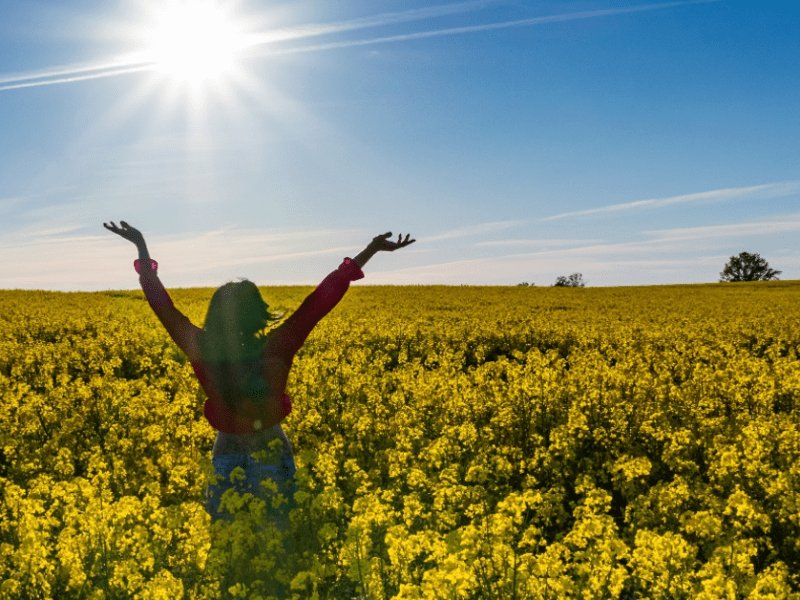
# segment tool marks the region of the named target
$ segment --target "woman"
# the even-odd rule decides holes
[[[292,315],[266,335],[261,335],[268,322],[277,318],[271,315],[255,284],[246,280],[228,283],[219,288],[212,297],[203,329],[196,327],[173,304],[157,275],[157,262],[151,260],[142,233],[121,220],[121,227],[104,223],[104,227],[137,245],[140,259],[133,262],[149,304],[176,344],[187,356],[207,397],[204,407],[205,417],[217,431],[212,460],[217,476],[217,483],[208,486],[206,504],[209,513],[216,518],[232,518],[220,512],[220,497],[225,490],[231,488],[268,498],[270,493],[260,483],[268,479],[273,481],[289,500],[275,521],[282,530],[288,523],[288,511],[291,507],[295,466],[291,446],[279,423],[291,412],[291,401],[285,390],[288,375],[295,355],[313,328],[343,297],[351,282],[363,277],[362,267],[377,251],[393,251],[413,243],[408,236],[390,242],[391,232],[377,236],[353,259],[345,258],[337,270],[329,274]],[[245,481],[231,482],[231,472],[237,467],[244,469]]]

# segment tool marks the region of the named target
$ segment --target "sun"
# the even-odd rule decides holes
[[[185,83],[194,84],[218,80],[230,72],[236,64],[237,55],[246,45],[246,37],[241,27],[226,8],[215,0],[170,0],[160,5],[154,16],[154,22],[145,37],[147,49],[145,53],[155,70]]]

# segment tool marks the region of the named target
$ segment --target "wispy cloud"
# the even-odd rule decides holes
[[[8,198],[0,199],[0,213],[6,212],[13,208],[19,206],[22,201],[20,198],[11,197],[13,198]]]
[[[160,263],[166,286],[191,286],[218,285],[229,279],[245,275],[260,283],[281,284],[317,283],[320,277],[334,268],[343,256],[352,256],[363,248],[370,238],[365,232],[353,230],[335,230],[312,228],[285,230],[261,230],[230,227],[202,233],[176,236],[146,235],[151,255]],[[89,289],[129,288],[136,285],[131,266],[137,252],[131,244],[102,229],[100,224],[90,230],[85,223],[60,224],[54,220],[43,220],[0,236],[0,245],[4,259],[0,264],[0,288],[19,287],[68,290]],[[318,261],[314,257],[336,256]]]
[[[193,253],[189,253],[184,250],[180,255],[175,255],[176,267],[180,267],[182,263],[186,265],[180,269],[182,273],[202,273],[211,270],[229,269],[237,267],[284,261],[315,256],[342,255],[353,252],[356,246],[339,246],[337,247],[327,247],[317,250],[313,250],[290,252],[261,253],[257,255],[249,255],[245,257],[211,258],[206,256],[200,257]]]
[[[520,269],[507,261],[485,258],[475,258],[452,261],[447,261],[426,265],[370,273],[369,283],[375,285],[418,285],[441,284],[445,285],[472,284],[490,284],[513,276]]]
[[[643,200],[576,211],[571,211],[537,219],[537,223],[562,219],[633,210],[645,208],[656,208],[675,204],[708,201],[721,201],[746,198],[754,200],[781,197],[800,193],[800,181],[781,182],[741,188],[729,188],[664,198]]]
[[[734,238],[738,239],[757,236],[800,231],[800,215],[790,215],[783,218],[769,221],[757,221],[738,224],[706,226],[698,227],[648,231],[642,233],[654,235],[654,241],[682,241],[696,239],[719,238]]]
[[[447,231],[433,236],[426,236],[423,241],[430,242],[475,236],[511,228],[523,224],[523,221],[515,220],[490,222],[461,228]]]
[[[613,243],[584,245],[568,248],[510,254],[499,257],[506,260],[531,258],[552,259],[562,257],[584,257],[588,260],[601,255],[665,253],[685,255],[694,251],[698,251],[700,247],[721,249],[728,247],[733,242],[742,242],[750,238],[800,231],[800,213],[773,218],[769,220],[752,221],[736,224],[724,224],[686,228],[642,231],[649,239]],[[701,241],[701,244],[686,244],[692,240]]]
[[[696,4],[718,2],[722,0],[687,0],[619,8],[585,11],[458,27],[444,28],[367,39],[338,41],[320,44],[273,49],[273,54],[286,54],[326,50],[480,32],[515,27],[527,27],[574,20],[596,18]],[[242,39],[241,49],[356,30],[390,25],[473,11],[494,3],[489,0],[474,0],[433,7],[381,14],[371,17],[321,24],[314,24],[252,34]],[[145,54],[138,53],[96,63],[57,67],[26,73],[0,76],[0,91],[88,80],[156,69],[158,64]]]
[[[216,273],[234,276],[233,269],[246,266],[251,267],[302,258],[359,252],[362,248],[340,243],[360,237],[357,231],[350,230],[302,229],[285,231],[226,228],[209,232],[155,240],[151,243],[153,256],[169,257],[169,263],[175,272],[190,278],[205,274]]]
[[[641,240],[593,244],[591,240],[505,240],[493,245],[499,248],[530,248],[534,251],[486,256],[487,244],[464,244],[452,253],[418,254],[414,261],[409,253],[402,262],[377,261],[371,266],[366,284],[505,284],[528,280],[547,286],[558,276],[581,271],[592,285],[614,285],[618,282],[642,284],[701,281],[713,281],[733,248],[744,249],[757,242],[761,253],[762,242],[781,236],[791,241],[800,230],[800,213],[741,223],[643,231]],[[337,264],[340,257],[358,252],[369,237],[368,232],[318,229],[274,230],[222,228],[198,234],[148,236],[150,251],[161,264],[160,271],[167,286],[215,286],[242,274],[261,284],[314,284]],[[70,290],[129,289],[137,286],[131,265],[136,253],[130,244],[103,230],[94,233],[81,224],[43,220],[0,237],[3,259],[0,263],[0,286]],[[498,222],[450,231],[435,238],[419,239],[420,249],[433,239],[452,239],[484,233],[515,222]],[[778,262],[774,246],[768,259],[784,272],[795,264],[784,255]],[[556,242],[564,247],[538,248],[539,241],[554,246]]]
[[[544,247],[555,246],[569,246],[579,244],[587,244],[599,242],[603,240],[555,239],[518,239],[516,240],[506,240],[478,242],[474,245],[481,247],[523,246],[540,246]]]
[[[628,211],[643,208],[657,208],[684,203],[722,201],[737,199],[758,200],[787,196],[800,193],[800,180],[738,188],[728,188],[657,199],[651,199],[612,205],[591,209],[572,211],[533,220],[512,220],[483,223],[448,231],[426,238],[426,242],[477,236],[531,224],[592,215]],[[653,240],[628,242],[612,245],[631,247],[674,239],[698,239],[706,237],[717,237],[755,235],[763,231],[793,231],[794,221],[785,220],[679,229],[658,231],[646,231],[641,233],[654,236]],[[544,247],[543,252],[559,252],[579,250],[583,248],[609,248],[599,239],[558,239],[537,238],[531,239],[488,240],[476,242],[475,246],[484,248],[519,247]],[[574,246],[574,249],[550,250],[555,246]]]
[[[642,232],[648,239],[600,244],[592,244],[491,256],[474,256],[370,274],[370,284],[453,284],[492,285],[534,281],[540,285],[550,285],[560,275],[581,271],[592,285],[617,285],[620,281],[628,285],[646,285],[670,283],[692,283],[716,281],[720,270],[734,248],[740,250],[780,234],[792,239],[800,231],[800,214],[791,214],[769,219],[735,224],[722,224],[689,228],[656,230]],[[796,266],[798,260],[785,252],[769,255],[770,263],[783,270]]]

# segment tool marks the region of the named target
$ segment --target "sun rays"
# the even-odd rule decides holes
[[[166,3],[151,2],[144,7],[149,18],[142,22],[119,26],[122,35],[133,39],[135,48],[127,55],[95,63],[57,67],[27,73],[0,75],[0,91],[102,78],[144,71],[154,71],[169,75],[172,79],[195,84],[211,81],[219,84],[222,75],[229,74],[240,65],[240,55],[255,47],[267,47],[266,55],[320,51],[444,36],[459,35],[515,27],[527,27],[580,19],[600,18],[628,13],[672,8],[684,5],[717,2],[721,0],[685,0],[663,3],[568,13],[455,27],[444,27],[384,36],[329,41],[315,44],[290,45],[310,38],[431,19],[479,10],[493,4],[492,0],[475,0],[382,14],[349,20],[272,29],[254,28],[253,23],[263,23],[263,19],[234,14],[221,0],[171,0]]]

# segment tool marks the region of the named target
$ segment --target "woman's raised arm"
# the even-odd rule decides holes
[[[331,272],[304,301],[292,315],[274,331],[268,343],[272,348],[274,354],[290,364],[295,354],[302,346],[306,338],[319,321],[332,310],[344,296],[351,282],[365,277],[361,269],[374,254],[380,251],[393,251],[411,244],[410,235],[406,236],[404,241],[401,234],[396,242],[388,241],[392,234],[388,233],[376,236],[354,259],[346,258],[335,271]]]
[[[135,261],[134,265],[140,276],[140,284],[152,309],[176,344],[187,356],[193,362],[200,359],[198,335],[202,330],[191,323],[187,317],[176,308],[157,275],[157,262],[151,259],[143,236],[140,231],[130,226],[124,221],[120,221],[121,227],[117,227],[113,221],[109,224],[103,223],[104,227],[136,245],[139,253],[139,260]]]

